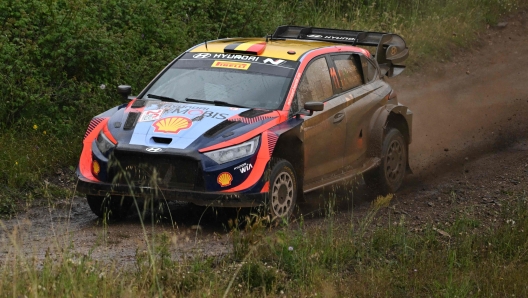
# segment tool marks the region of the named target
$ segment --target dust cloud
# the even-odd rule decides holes
[[[528,40],[526,36],[528,29],[528,15],[522,14],[503,29],[491,28],[483,34],[479,43],[465,52],[458,53],[452,61],[444,63],[439,62],[425,66],[425,76],[413,75],[390,80],[399,97],[400,102],[410,107],[414,114],[413,133],[413,141],[409,149],[410,164],[414,174],[409,179],[421,179],[430,175],[437,175],[455,168],[463,166],[465,162],[484,154],[489,154],[507,147],[517,140],[528,138],[528,85],[527,81],[528,69]]]

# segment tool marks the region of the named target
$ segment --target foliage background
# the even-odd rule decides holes
[[[0,4],[0,139],[0,213],[12,212],[19,204],[42,194],[43,187],[48,185],[46,178],[60,169],[74,168],[81,148],[82,137],[90,118],[121,102],[115,91],[118,84],[130,84],[136,94],[168,63],[183,51],[195,44],[216,38],[242,36],[263,36],[274,31],[278,25],[291,24],[361,30],[390,31],[400,34],[406,39],[411,50],[410,69],[415,69],[428,60],[450,55],[450,49],[467,45],[475,38],[474,31],[488,24],[495,24],[500,14],[519,8],[523,0],[351,0],[347,1],[295,0],[194,0],[2,0]]]

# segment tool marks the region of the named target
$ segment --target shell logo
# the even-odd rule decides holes
[[[156,132],[160,132],[173,133],[175,134],[182,130],[188,129],[192,125],[192,121],[188,118],[184,117],[171,117],[167,118],[161,119],[153,123],[155,133]]]
[[[98,162],[94,160],[92,164],[92,170],[95,175],[98,175],[100,172],[100,166]]]
[[[231,185],[233,178],[231,174],[227,172],[223,172],[219,174],[217,178],[217,182],[219,183],[221,187],[225,187]]]

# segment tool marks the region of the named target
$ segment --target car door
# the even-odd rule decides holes
[[[374,112],[379,106],[378,95],[373,87],[369,83],[374,80],[374,76],[363,72],[362,60],[359,54],[344,54],[331,55],[333,64],[335,68],[338,79],[336,84],[339,91],[339,97],[344,97],[346,102],[344,110],[347,121],[347,126],[344,140],[345,146],[343,163],[344,167],[350,167],[356,165],[361,162],[362,157],[366,156],[368,134],[369,134],[369,120]]]
[[[338,170],[342,167],[345,148],[346,120],[344,109],[346,100],[334,98],[335,90],[331,80],[330,71],[327,61],[328,56],[320,56],[313,59],[307,67],[298,86],[296,94],[295,108],[299,109],[303,107],[306,102],[314,101],[325,102],[324,111],[314,112],[312,116],[305,116],[305,120],[302,127],[302,136],[304,144],[304,180],[306,185]]]

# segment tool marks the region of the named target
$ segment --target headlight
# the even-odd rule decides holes
[[[115,146],[108,138],[103,132],[102,129],[96,140],[96,143],[97,147],[100,151],[102,153],[105,155],[107,154],[109,150],[115,147]]]
[[[251,155],[255,152],[260,140],[260,136],[257,136],[248,141],[241,144],[221,149],[214,151],[203,153],[208,157],[212,159],[219,164],[223,164],[224,163]]]

